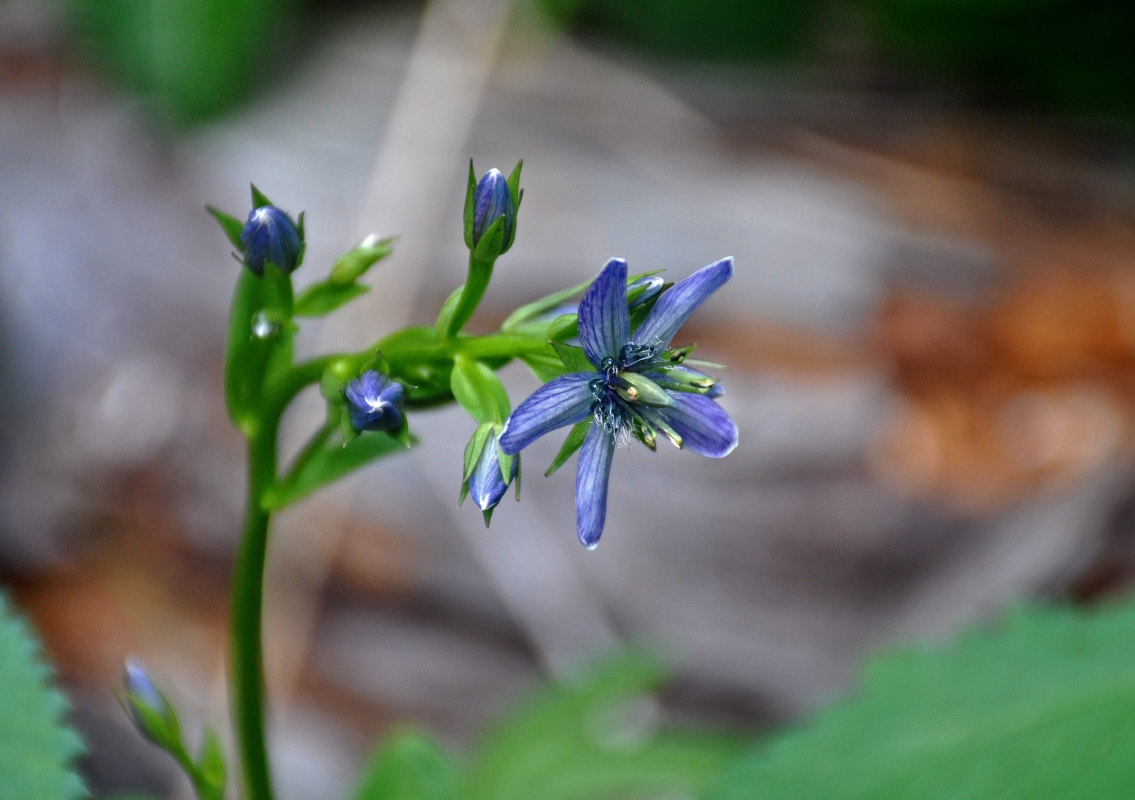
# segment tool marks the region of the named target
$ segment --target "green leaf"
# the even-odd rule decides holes
[[[510,412],[510,403],[505,389],[493,371],[482,362],[458,356],[451,374],[451,389],[456,400],[470,415],[477,423],[493,423],[502,424]]]
[[[454,759],[425,734],[413,732],[401,732],[395,734],[368,762],[352,795],[353,800],[459,800],[462,775]]]
[[[205,208],[216,220],[231,243],[238,253],[242,251],[242,245],[240,241],[240,235],[243,229],[243,224],[239,219],[219,210],[212,206],[206,204]]]
[[[565,290],[551,294],[520,307],[507,317],[500,327],[502,331],[509,332],[516,328],[520,323],[553,309],[571,297],[583,291],[591,284],[593,279],[584,282]]]
[[[1135,794],[1135,667],[1135,603],[1094,612],[1057,609],[1016,611],[998,630],[970,633],[946,648],[910,648],[881,657],[868,667],[857,697],[824,711],[813,723],[775,738],[724,780],[712,800],[753,800],[917,798],[921,800],[1002,800],[1006,798],[1120,800]]]
[[[593,419],[586,419],[573,426],[557,455],[545,473],[545,477],[549,477],[553,474],[581,447],[588,429],[593,423]]]
[[[548,326],[547,335],[548,339],[556,341],[564,341],[572,338],[578,335],[578,315],[575,313],[569,313],[560,316],[553,320]]]
[[[354,283],[336,283],[329,279],[315,283],[306,288],[296,299],[293,312],[295,316],[314,317],[326,315],[350,301],[369,291],[369,287]]]
[[[369,431],[361,433],[345,445],[332,432],[338,430],[338,425],[327,424],[315,435],[297,457],[289,472],[269,489],[262,501],[266,510],[277,511],[372,461],[403,449],[404,444],[384,432]],[[415,442],[410,436],[409,443]]]
[[[698,795],[736,754],[738,745],[723,737],[654,729],[642,692],[657,686],[665,676],[654,661],[639,653],[630,653],[603,663],[574,685],[546,689],[492,731],[484,740],[473,763],[469,800],[579,800]]]
[[[590,361],[581,347],[565,344],[561,342],[551,342],[553,348],[569,372],[596,372],[596,367]]]
[[[529,368],[537,379],[542,383],[546,383],[568,372],[560,359],[553,355],[525,354],[519,357]]]
[[[69,705],[50,684],[51,672],[43,660],[40,646],[26,623],[15,616],[5,596],[0,593],[0,796],[6,800],[68,800],[87,796],[72,763],[83,749],[78,736],[63,720]]]
[[[355,247],[336,258],[331,267],[329,279],[332,283],[341,284],[349,284],[358,280],[378,261],[391,253],[394,237],[378,239],[372,235],[366,238]]]
[[[224,788],[227,777],[227,767],[224,754],[219,739],[212,729],[206,729],[203,740],[200,755],[197,762],[197,767],[203,791],[210,800],[221,800],[224,795]]]

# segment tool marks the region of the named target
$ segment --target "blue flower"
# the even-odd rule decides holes
[[[576,477],[577,534],[588,549],[596,547],[604,526],[608,483],[615,444],[635,437],[652,449],[659,432],[679,446],[712,458],[727,456],[738,443],[738,427],[713,399],[722,393],[715,380],[681,364],[689,349],[671,348],[669,343],[683,322],[733,274],[732,257],[708,265],[663,293],[638,327],[631,332],[627,298],[627,265],[623,259],[611,259],[585,293],[579,307],[579,336],[583,351],[594,370],[569,373],[546,383],[516,408],[507,421],[500,437],[501,452],[515,454],[539,437],[557,428],[591,420],[582,442]]]
[[[478,182],[473,192],[472,209],[471,249],[477,245],[497,220],[503,218],[500,252],[493,255],[502,254],[509,249],[513,241],[516,215],[516,208],[511,190],[506,179],[498,169],[492,167]]]
[[[285,212],[273,206],[261,206],[253,209],[240,233],[239,239],[245,263],[256,275],[263,275],[265,263],[273,263],[287,274],[296,268],[302,253],[303,244],[295,224]]]
[[[518,459],[511,459],[510,473],[506,481],[502,468],[498,446],[498,437],[496,431],[492,429],[485,440],[473,470],[467,481],[468,490],[477,506],[484,512],[488,512],[497,506],[516,476]],[[486,525],[490,517],[486,514]]]
[[[368,370],[357,378],[349,382],[343,391],[351,424],[356,431],[392,431],[401,427],[403,420],[404,387],[396,381],[374,370]]]

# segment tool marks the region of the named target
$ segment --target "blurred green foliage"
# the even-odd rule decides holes
[[[813,800],[884,800],[891,797],[919,800],[1065,800],[1072,798],[1123,800],[1135,797],[1135,604],[1129,603],[1094,613],[1060,609],[1017,611],[996,630],[970,633],[946,649],[908,648],[877,659],[867,670],[863,684],[854,698],[825,710],[816,720],[773,739],[726,778],[709,800]]]
[[[69,704],[51,685],[51,671],[42,658],[40,646],[23,620],[15,617],[4,594],[0,594],[0,797],[4,800],[70,800],[86,794],[71,764],[83,749],[79,738],[64,720]]]
[[[971,99],[1100,119],[1131,121],[1135,116],[1135,61],[1130,44],[1135,27],[1135,4],[1095,0],[850,0],[826,5],[810,0],[724,0],[710,3],[694,0],[531,0],[557,23],[580,33],[629,44],[666,58],[762,64],[791,58],[803,64],[823,51],[822,43],[852,37],[893,75],[959,88]],[[839,67],[827,57],[827,67]]]
[[[375,753],[352,797],[356,800],[395,800],[425,798],[435,800],[595,800],[599,798],[700,797],[727,765],[733,763],[742,752],[740,738],[691,730],[677,730],[656,720],[647,692],[664,682],[665,674],[653,659],[632,651],[592,667],[578,682],[543,688],[486,734],[467,764],[453,756],[423,734],[411,732],[396,735]]]
[[[539,6],[557,23],[576,30],[626,42],[670,58],[718,61],[771,60],[800,54],[808,44],[817,10],[814,0],[653,0],[537,0]]]
[[[989,99],[1082,116],[1131,120],[1135,112],[1135,52],[1131,48],[1135,29],[1135,4],[1100,0],[864,0],[877,46],[893,63],[970,88]]]
[[[142,96],[154,113],[168,123],[183,124],[210,117],[237,104],[271,74],[271,65],[282,61],[295,23],[297,0],[71,0],[71,18],[81,44],[99,65]]]

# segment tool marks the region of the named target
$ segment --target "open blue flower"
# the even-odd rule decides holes
[[[638,327],[632,333],[627,298],[627,265],[623,259],[611,259],[585,293],[579,306],[578,329],[583,352],[594,371],[572,372],[546,383],[516,408],[507,421],[498,443],[505,454],[516,454],[539,437],[555,429],[592,419],[583,438],[577,469],[576,488],[577,534],[588,549],[597,546],[605,521],[607,489],[615,444],[635,437],[652,449],[658,432],[679,446],[709,457],[723,457],[734,449],[739,438],[736,424],[713,400],[722,393],[716,381],[682,364],[688,349],[670,347],[670,342],[682,323],[733,274],[733,258],[726,258],[708,265],[663,293]]]

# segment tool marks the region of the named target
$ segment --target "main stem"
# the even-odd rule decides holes
[[[231,638],[232,712],[247,800],[272,800],[273,794],[266,746],[264,688],[262,658],[262,615],[264,576],[270,513],[263,508],[262,496],[275,479],[278,418],[265,427],[256,429],[248,438],[248,491],[246,510],[233,576],[230,634]]]

